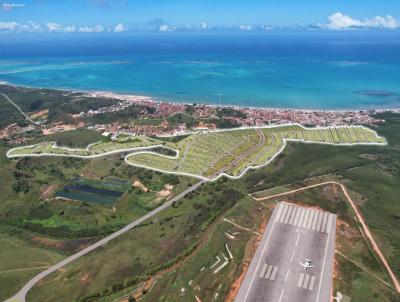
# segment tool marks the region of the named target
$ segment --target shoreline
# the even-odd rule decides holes
[[[186,105],[191,106],[196,103],[196,106],[203,106],[211,108],[228,108],[254,110],[267,110],[271,111],[273,110],[277,111],[306,112],[310,113],[315,112],[324,112],[341,113],[352,112],[350,113],[359,112],[366,112],[373,111],[378,113],[385,112],[400,112],[400,105],[398,108],[394,107],[383,108],[381,107],[377,107],[353,109],[315,109],[306,108],[308,109],[281,107],[261,107],[226,104],[222,105],[210,103],[182,102],[175,102],[167,99],[162,101],[160,97],[131,93],[127,93],[98,90],[84,90],[69,88],[55,88],[37,87],[26,85],[21,85],[12,83],[5,81],[0,81],[0,85],[18,88],[37,90],[52,90],[71,94],[78,93],[84,94],[88,97],[99,98],[106,98],[132,102],[148,102],[154,104]]]

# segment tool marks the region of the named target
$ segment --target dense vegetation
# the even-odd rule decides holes
[[[241,234],[232,244],[235,259],[227,274],[221,274],[213,279],[199,273],[203,265],[209,266],[224,247],[226,227],[219,219],[228,213],[250,228],[256,228],[264,218],[259,206],[255,206],[246,194],[287,184],[293,186],[301,185],[303,180],[318,176],[343,182],[354,194],[365,218],[397,275],[400,275],[400,226],[399,222],[400,170],[400,114],[385,113],[378,116],[388,121],[376,130],[388,140],[389,146],[363,146],[343,147],[289,143],[287,149],[269,166],[253,171],[239,180],[221,179],[217,182],[205,184],[161,214],[95,252],[67,267],[65,272],[58,272],[48,278],[57,282],[44,283],[30,293],[29,300],[41,301],[52,300],[110,301],[127,293],[151,275],[174,266],[194,254],[195,258],[179,272],[180,277],[172,273],[165,276],[151,292],[145,294],[147,301],[152,301],[152,292],[169,297],[173,301],[178,301],[181,297],[169,288],[180,289],[199,274],[204,280],[204,296],[214,297],[215,290],[222,284],[219,301],[229,289],[229,285],[240,272],[247,242],[252,238],[247,234]],[[197,180],[175,176],[124,165],[120,154],[90,161],[69,158],[27,158],[8,160],[4,155],[11,146],[0,143],[0,227],[1,259],[8,259],[0,264],[1,271],[33,266],[28,260],[51,264],[76,251],[153,209],[164,201],[156,194],[165,189],[165,184],[174,185],[172,193],[176,194]],[[114,208],[109,206],[54,199],[54,191],[80,175],[97,179],[103,179],[110,175],[133,181],[138,180],[142,186],[131,187]],[[375,279],[352,284],[350,278],[346,285],[346,293],[352,293],[354,301],[398,301],[396,296],[387,289],[378,287]],[[18,271],[0,275],[0,300],[6,299],[41,269],[34,269],[30,272]],[[64,145],[82,147],[101,138],[96,133],[85,130],[53,134],[52,139]],[[33,107],[23,107],[28,110],[53,106],[51,98],[41,100],[39,89],[36,98],[29,89],[17,92],[5,85],[7,94],[21,100],[19,104],[25,106],[23,100],[26,95],[32,94],[32,100],[38,100]],[[321,206],[336,211],[345,217],[348,210],[344,204],[333,205],[320,196],[314,198],[301,196],[310,199],[310,204]],[[357,281],[362,275],[358,267],[342,266],[343,271]],[[58,98],[68,106],[69,98],[56,92],[52,97]],[[183,138],[170,139],[165,138],[166,143],[179,143]],[[9,124],[8,115],[16,111],[11,107],[9,113],[4,114],[5,124]],[[361,262],[370,260],[370,256],[363,255],[356,259]],[[76,109],[65,109],[75,112],[84,105],[77,101]],[[86,273],[91,281],[84,283]],[[24,123],[18,114],[14,118]],[[381,278],[388,279],[381,272]],[[53,111],[56,117],[58,108]]]
[[[74,123],[75,121],[70,114],[77,114],[91,110],[95,110],[99,108],[117,103],[117,100],[104,98],[94,98],[85,96],[83,93],[73,93],[59,90],[41,89],[36,89],[10,86],[6,85],[0,85],[0,92],[5,94],[15,103],[23,109],[27,113],[47,109],[49,110],[48,117],[48,121],[61,121],[65,123]],[[22,125],[26,125],[27,123],[24,117],[2,96],[0,96],[0,129],[10,124],[15,123]]]

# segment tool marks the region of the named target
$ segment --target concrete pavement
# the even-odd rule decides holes
[[[276,207],[269,222],[237,295],[235,302],[260,302],[265,301],[288,302],[329,302],[331,294],[333,262],[335,242],[336,215],[321,211],[297,206],[280,202]],[[311,258],[313,267],[306,269],[300,264],[305,262],[305,258]]]

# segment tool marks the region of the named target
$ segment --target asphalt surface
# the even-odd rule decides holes
[[[330,213],[308,208],[301,207],[281,202],[276,207],[269,222],[236,297],[235,302],[259,302],[263,301],[280,302],[329,302],[331,296],[332,276],[335,245],[336,215]],[[311,258],[313,267],[306,269],[300,264],[305,262],[305,258]]]
[[[50,274],[58,270],[64,266],[72,262],[82,256],[91,252],[99,247],[104,245],[113,239],[123,234],[142,223],[148,219],[162,211],[168,207],[172,205],[172,203],[184,197],[188,193],[194,190],[206,181],[200,181],[193,185],[152,211],[138,219],[127,225],[123,228],[112,234],[100,240],[92,245],[65,259],[35,276],[27,283],[22,287],[20,291],[11,298],[5,301],[7,302],[16,301],[25,301],[26,295],[31,288],[41,280]]]

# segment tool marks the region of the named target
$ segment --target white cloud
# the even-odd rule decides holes
[[[126,29],[123,24],[117,24],[114,28],[114,32],[122,32],[126,31]]]
[[[76,29],[75,25],[70,25],[63,28],[64,33],[65,32],[75,32],[76,30]]]
[[[400,21],[393,17],[393,16],[388,15],[384,17],[378,16],[376,16],[371,19],[368,19],[364,21],[364,23],[366,26],[373,27],[378,27],[391,29],[395,29],[400,27]]]
[[[42,26],[30,21],[29,20],[27,24],[21,24],[14,21],[10,21],[12,22],[0,22],[0,32],[2,31],[15,32],[37,32],[42,31]]]
[[[207,22],[203,21],[200,23],[200,28],[203,29],[209,29],[210,27]]]
[[[361,20],[353,18],[340,12],[337,12],[328,17],[330,23],[326,24],[326,28],[334,30],[344,30],[362,28],[378,28],[395,29],[400,27],[400,21],[393,17],[389,15],[384,17],[376,16],[370,19],[365,19]]]
[[[31,21],[28,21],[28,26],[30,27],[31,31],[35,32],[36,31],[42,31],[42,29],[41,25],[35,23]]]
[[[0,31],[15,31],[19,29],[20,25],[20,24],[14,21],[10,21],[12,22],[0,22]]]
[[[50,23],[46,23],[46,27],[48,32],[75,32],[76,30],[76,26],[74,25],[69,25],[64,27],[57,23],[49,22]]]
[[[250,31],[254,28],[253,27],[252,25],[245,25],[243,24],[239,26],[239,29],[245,31]]]
[[[172,29],[169,25],[165,24],[161,24],[159,27],[159,31],[162,32],[167,32],[172,31]]]
[[[104,28],[100,25],[96,25],[92,27],[88,26],[84,26],[79,28],[78,31],[81,32],[88,32],[86,33],[93,32],[103,32],[104,30]]]
[[[61,25],[60,25],[56,23],[48,22],[50,23],[46,23],[47,30],[50,32],[62,31],[61,30]]]

